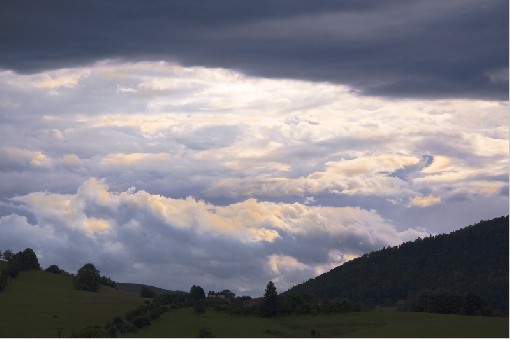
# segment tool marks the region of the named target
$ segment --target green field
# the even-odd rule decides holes
[[[133,337],[197,337],[200,329],[204,329],[216,337],[311,337],[313,332],[323,337],[508,337],[509,332],[508,317],[487,317],[396,312],[367,312],[351,313],[346,315],[284,316],[268,319],[251,316],[236,316],[215,312],[209,307],[204,315],[196,316],[190,307],[163,314],[160,319],[136,333],[129,333]],[[142,298],[104,286],[97,293],[73,290],[72,278],[40,271],[20,272],[19,277],[11,281],[5,290],[0,293],[0,337],[57,337],[57,328],[63,328],[62,336],[67,337],[88,325],[104,325],[118,315],[122,316],[144,302]]]
[[[63,328],[62,337],[70,337],[72,333],[88,325],[98,325],[102,326],[113,319],[117,315],[123,315],[126,311],[134,309],[137,305],[144,303],[142,299],[127,293],[118,291],[109,287],[101,286],[98,293],[73,290],[72,278],[40,271],[21,272],[19,277],[11,281],[5,290],[0,293],[0,337],[57,337],[57,328]]]
[[[292,316],[283,316],[271,319],[252,317],[233,316],[208,310],[204,315],[196,316],[191,309],[183,309],[165,314],[160,320],[152,323],[149,327],[130,335],[134,337],[197,337],[200,328],[206,329],[216,337],[311,337],[312,329],[322,337],[503,337],[508,338],[508,318],[482,317],[420,313],[388,312],[363,312],[344,315]]]

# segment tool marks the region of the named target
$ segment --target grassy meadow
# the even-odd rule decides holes
[[[10,282],[5,290],[0,293],[0,337],[57,337],[57,328],[63,328],[62,337],[70,337],[72,333],[88,325],[98,325],[102,326],[113,319],[117,315],[121,315],[143,303],[143,299],[102,285],[98,293],[73,290],[72,278],[40,271],[20,272],[20,276]]]
[[[233,316],[208,310],[205,314],[198,316],[194,314],[192,309],[180,309],[163,315],[158,321],[154,322],[148,327],[129,336],[136,337],[197,337],[200,329],[205,329],[216,337],[311,337],[314,331],[322,337],[508,337],[508,318],[482,317],[420,313],[390,312],[362,312],[343,315],[291,316],[283,316],[269,319],[254,317]]]
[[[160,319],[135,333],[129,333],[129,337],[198,337],[200,329],[216,337],[313,337],[361,337],[508,337],[509,331],[508,317],[488,317],[396,312],[361,312],[335,315],[281,316],[274,318],[263,318],[252,316],[237,316],[219,313],[207,308],[206,313],[199,316],[195,315],[192,308],[185,308],[163,314]],[[103,326],[117,315],[121,316],[143,303],[145,299],[101,285],[98,293],[73,290],[72,278],[40,271],[20,272],[19,277],[11,281],[5,290],[0,293],[0,337],[58,337],[57,328],[63,328],[62,336],[67,337],[88,325],[96,325]]]

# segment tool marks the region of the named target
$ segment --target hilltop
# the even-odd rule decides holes
[[[481,298],[490,307],[498,312],[508,314],[509,252],[509,216],[480,222],[447,234],[436,235],[369,253],[341,265],[315,278],[291,288],[284,294],[297,294],[308,295],[321,299],[346,299],[362,305],[367,308],[383,304],[395,304],[400,300],[409,303],[422,291],[428,290],[433,291],[443,290],[460,295],[471,293]]]
[[[134,283],[118,283],[117,281],[116,285],[117,289],[123,291],[128,292],[135,295],[140,295],[140,290],[144,287],[151,291],[156,295],[168,294],[172,295],[179,294],[184,294],[187,292],[179,291],[174,291],[161,288],[149,285]]]

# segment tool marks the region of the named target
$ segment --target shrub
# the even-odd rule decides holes
[[[132,322],[134,326],[138,328],[142,328],[150,325],[150,320],[148,317],[144,316],[140,316],[138,317],[133,319]]]

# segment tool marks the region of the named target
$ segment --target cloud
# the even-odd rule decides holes
[[[261,294],[267,281],[274,278],[280,291],[328,270],[360,254],[436,232],[440,233],[508,212],[508,170],[508,103],[468,99],[446,100],[391,99],[361,95],[349,86],[284,79],[266,79],[227,69],[185,66],[168,62],[105,60],[85,66],[27,74],[0,72],[0,106],[2,144],[0,148],[0,227],[6,236],[0,239],[0,248],[24,249],[29,244],[39,251],[44,265],[56,263],[73,272],[87,260],[93,262],[116,280],[139,282],[187,290],[191,285],[206,281],[210,289],[236,288],[238,292]],[[45,79],[52,79],[63,85],[48,89],[34,86]],[[34,237],[24,240],[31,231]]]
[[[319,82],[329,82],[348,85],[363,94],[396,97],[447,98],[487,98],[503,100],[508,97],[508,80],[498,75],[508,66],[508,4],[505,0],[481,4],[477,1],[387,1],[383,4],[357,1],[323,2],[319,5],[306,1],[261,1],[248,5],[229,0],[223,0],[213,4],[190,1],[185,3],[160,1],[147,4],[124,0],[120,5],[96,1],[79,4],[31,5],[32,11],[26,11],[24,0],[5,5],[0,17],[1,31],[10,33],[0,36],[2,51],[0,67],[25,73],[87,65],[103,59],[170,61],[192,66],[216,67],[239,70],[246,74],[274,78],[288,78]],[[73,79],[62,77],[45,80],[45,86],[73,85]],[[173,87],[164,81],[154,80],[147,83],[150,90],[167,90]],[[134,87],[118,87],[125,94],[129,94]]]
[[[3,160],[3,164],[4,170],[7,169],[19,170],[28,169],[45,169],[51,168],[52,162],[50,158],[40,151],[33,151],[26,149],[15,147],[4,147],[0,149]]]
[[[81,159],[75,154],[66,154],[62,156],[62,163],[64,167],[71,168],[80,167],[82,164]]]
[[[73,87],[77,85],[82,77],[86,77],[89,73],[87,71],[77,72],[72,69],[65,69],[63,70],[58,70],[53,73],[53,76],[49,76],[48,74],[43,74],[35,78],[33,84],[34,87],[49,90],[54,90],[63,87]],[[58,94],[58,92],[53,91],[52,94]]]
[[[127,153],[129,154],[121,153],[117,153],[113,154],[108,154],[102,157],[100,164],[107,167],[124,166],[135,166],[149,163],[149,166],[157,166],[158,162],[159,163],[165,162],[171,159],[167,153]]]
[[[264,79],[225,69],[183,66],[165,62],[128,62],[105,60],[88,66],[21,75],[8,71],[1,73],[0,103],[4,119],[0,131],[4,137],[2,168],[6,180],[0,183],[5,198],[34,191],[72,192],[72,188],[92,176],[106,178],[120,191],[133,186],[154,193],[183,198],[190,195],[224,204],[250,198],[301,201],[305,196],[314,197],[329,194],[390,199],[404,207],[414,197],[433,194],[445,200],[463,193],[469,200],[479,191],[489,195],[506,185],[508,142],[507,103],[476,100],[392,100],[358,95],[347,86],[291,80]],[[34,86],[43,79],[75,79],[72,86],[45,89]],[[12,182],[23,182],[18,193]],[[36,172],[40,181],[29,180]],[[466,179],[478,183],[466,186]],[[58,97],[51,94],[52,90],[59,90]],[[355,204],[368,205],[362,199]]]
[[[353,159],[345,159],[337,161],[326,162],[324,171],[314,172],[305,177],[293,178],[225,178],[208,188],[205,193],[212,196],[217,195],[248,196],[311,195],[326,193],[331,193],[351,195],[406,195],[411,191],[407,183],[399,178],[387,174],[416,163],[420,160],[415,157],[395,154],[384,154],[380,155],[363,156]]]
[[[43,265],[56,263],[72,271],[83,261],[96,261],[103,271],[117,279],[143,279],[170,288],[186,289],[194,283],[208,284],[203,276],[211,276],[215,289],[223,282],[225,288],[260,293],[267,279],[275,278],[284,289],[311,277],[317,272],[338,264],[368,250],[426,235],[421,228],[400,232],[375,212],[351,207],[325,207],[265,202],[251,199],[225,206],[218,206],[193,198],[175,199],[132,189],[121,192],[112,192],[104,180],[89,178],[72,194],[34,192],[11,199],[36,217],[32,226],[25,217],[14,215],[0,217],[0,230],[5,235],[0,242],[1,248],[31,246],[40,251]],[[166,269],[180,272],[181,278],[164,277],[157,273]],[[226,247],[236,251],[236,256],[226,254]],[[160,267],[155,274],[149,271],[149,267]],[[25,241],[23,234],[32,233],[29,241]],[[68,253],[73,246],[78,247],[74,254]],[[315,241],[321,241],[322,245],[318,247]]]
[[[433,205],[438,204],[441,202],[441,198],[436,196],[430,195],[429,196],[417,197],[415,197],[411,200],[410,205],[424,208],[422,207],[427,207]]]

